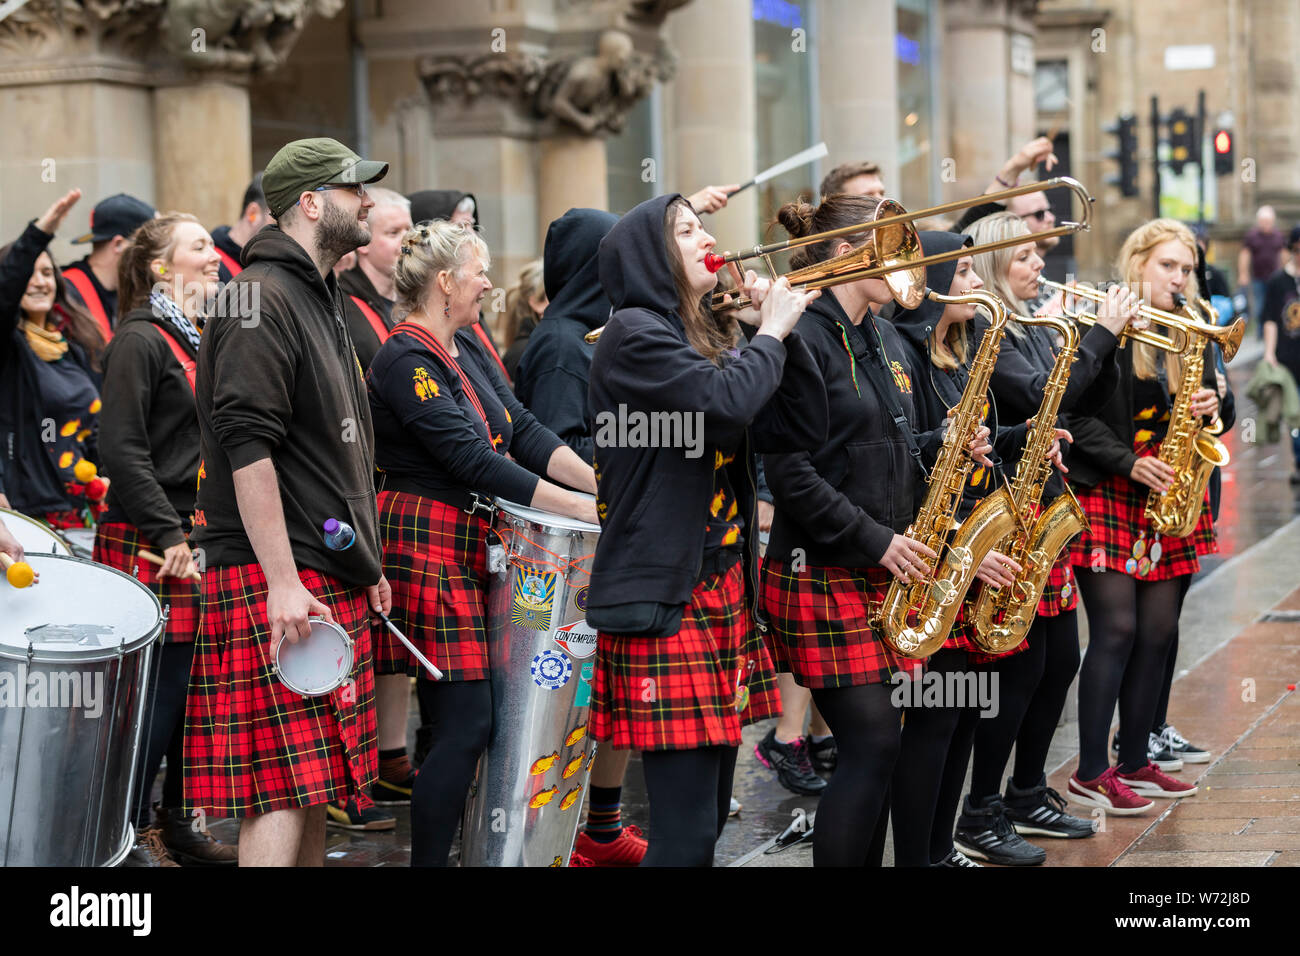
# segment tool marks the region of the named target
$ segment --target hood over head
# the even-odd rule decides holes
[[[411,204],[411,221],[416,224],[433,220],[449,220],[458,204],[467,196],[475,200],[474,221],[475,228],[479,225],[478,204],[472,193],[452,189],[448,190],[424,190],[413,193],[407,197]]]
[[[544,250],[544,284],[549,303],[542,317],[577,319],[592,330],[607,322],[610,312],[610,303],[599,280],[598,253],[601,242],[618,221],[618,216],[605,211],[587,208],[572,208],[549,225]]]
[[[600,282],[613,309],[643,308],[663,314],[675,313],[680,303],[664,238],[664,219],[667,207],[681,195],[673,193],[646,200],[635,207],[619,220],[599,244],[598,269]]]
[[[927,349],[928,335],[936,326],[945,308],[944,304],[932,301],[927,296],[916,309],[897,311],[891,321],[900,334],[913,343]],[[973,244],[972,238],[958,233],[937,231],[921,231],[919,235],[924,255],[931,255],[950,251]],[[945,295],[949,294],[958,260],[954,259],[926,267],[926,290]]]

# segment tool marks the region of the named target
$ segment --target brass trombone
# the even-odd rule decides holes
[[[905,309],[917,308],[925,294],[925,268],[976,253],[991,251],[1047,238],[1089,230],[1093,198],[1082,184],[1071,177],[1056,177],[962,200],[956,200],[909,212],[894,200],[882,200],[873,219],[858,224],[758,246],[749,250],[712,257],[709,268],[716,269],[752,258],[762,258],[773,280],[781,276],[771,258],[776,253],[870,230],[875,234],[861,247],[836,258],[785,273],[790,286],[810,291],[870,278],[884,278],[898,304]],[[1028,236],[1018,236],[925,256],[913,222],[990,202],[997,202],[1024,194],[1059,188],[1069,188],[1080,200],[1084,211],[1080,222],[1065,221],[1048,230]],[[749,298],[726,292],[715,292],[710,303],[715,312],[744,308],[751,304]],[[585,334],[586,342],[597,342],[604,326]]]

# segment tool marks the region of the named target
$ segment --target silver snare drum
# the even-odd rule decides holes
[[[25,552],[31,554],[56,554],[69,555],[73,553],[69,543],[62,535],[40,522],[26,515],[6,509],[0,508],[0,519],[22,546]]]
[[[599,526],[499,500],[495,528],[502,544],[489,547],[488,642],[494,717],[490,742],[481,760],[465,813],[461,861],[466,866],[567,866],[596,749],[587,729],[597,636],[585,621],[586,594]]]
[[[160,603],[146,587],[123,573],[79,558],[34,553],[26,556],[41,580],[27,589],[0,588],[0,864],[7,866],[112,866],[124,858],[135,841],[130,823],[136,764],[140,749],[153,645],[164,629]]]

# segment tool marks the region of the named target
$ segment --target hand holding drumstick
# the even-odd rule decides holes
[[[174,577],[184,580],[201,581],[199,572],[193,563],[192,555],[186,543],[182,542],[165,550],[165,557],[143,549],[136,552],[139,558],[160,568],[158,578]],[[183,554],[179,549],[184,549]]]

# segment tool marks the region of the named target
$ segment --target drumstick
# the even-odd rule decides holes
[[[35,580],[35,573],[30,564],[24,561],[16,561],[8,554],[0,551],[0,561],[6,569],[6,578],[13,587],[21,589],[30,586]]]
[[[161,567],[165,565],[165,559],[158,555],[146,550],[142,549],[137,552],[138,557],[156,566]],[[180,576],[183,579],[188,579],[197,581],[201,580],[199,573],[192,568],[187,574]]]
[[[391,621],[388,616],[381,611],[376,611],[386,626],[406,647],[429,672],[435,680],[444,680],[444,675],[438,668],[425,658]]]

